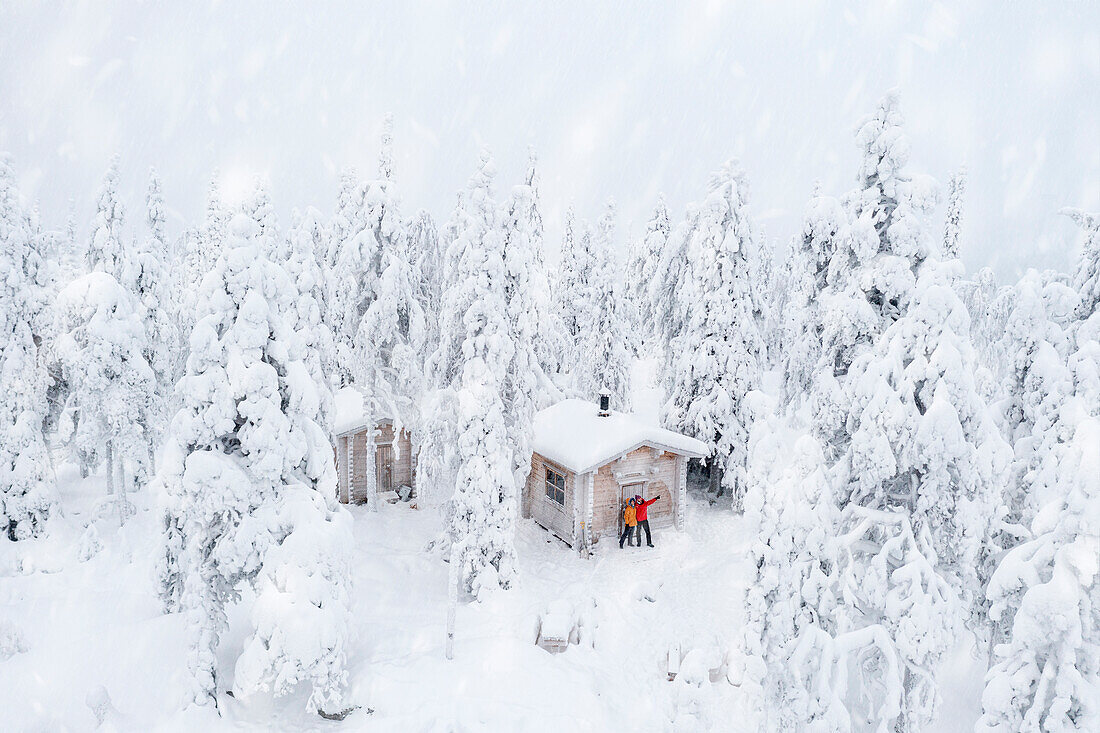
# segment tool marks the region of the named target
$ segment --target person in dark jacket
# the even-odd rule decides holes
[[[647,501],[643,500],[639,494],[635,499],[635,513],[638,526],[637,531],[638,542],[640,547],[641,535],[643,528],[646,536],[647,547],[654,547],[652,540],[651,533],[648,521],[648,506],[656,501],[661,497],[659,495]]]

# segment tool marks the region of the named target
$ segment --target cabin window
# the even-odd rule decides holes
[[[546,496],[558,504],[564,506],[566,481],[565,476],[549,468],[545,468],[545,475]]]

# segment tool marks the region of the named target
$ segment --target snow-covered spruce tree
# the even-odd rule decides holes
[[[647,353],[650,347],[659,345],[657,335],[658,330],[655,312],[655,305],[650,296],[651,289],[657,276],[661,258],[671,231],[671,222],[663,194],[658,200],[653,212],[646,225],[645,235],[632,245],[625,275],[625,294],[629,305],[631,329],[634,334],[634,347],[638,353]]]
[[[1080,299],[1077,311],[1078,320],[1086,320],[1100,308],[1100,214],[1084,212],[1078,209],[1066,208],[1060,212],[1071,218],[1084,232],[1085,236],[1074,276],[1074,285]]]
[[[443,279],[443,257],[438,230],[430,213],[422,209],[407,223],[409,260],[419,275],[416,292],[422,310],[425,315],[425,327],[424,352],[421,356],[421,364],[426,364],[431,353],[438,341],[438,317],[441,307]]]
[[[529,161],[524,183],[524,187],[529,196],[524,215],[526,220],[521,226],[524,239],[528,241],[527,270],[529,308],[533,312],[534,334],[534,348],[540,371],[539,401],[547,399],[546,390],[555,390],[555,385],[546,382],[559,372],[568,341],[560,312],[552,300],[552,279],[545,261],[544,230],[539,192],[539,178],[537,172],[537,161],[533,148],[529,153]]]
[[[577,338],[578,352],[574,361],[576,370],[575,389],[584,398],[595,402],[603,390],[610,392],[612,408],[626,412],[631,409],[631,392],[630,377],[631,355],[628,332],[627,307],[623,298],[614,245],[615,211],[614,202],[609,202],[599,220],[591,248],[594,264],[589,274],[589,300],[584,304],[582,329]]]
[[[421,358],[425,331],[425,318],[415,291],[420,276],[406,258],[407,252],[402,248],[383,253],[384,268],[376,286],[376,296],[361,319],[355,343],[356,357],[352,371],[353,383],[363,394],[363,404],[368,413],[367,424],[373,424],[377,419],[390,418],[395,431],[406,430],[417,431],[419,426],[419,402],[425,383]],[[367,502],[372,511],[377,508],[376,474],[367,467]],[[371,430],[366,451],[368,461],[373,460],[373,435]]]
[[[323,262],[317,258],[317,253],[327,250],[328,236],[324,228],[322,213],[313,207],[308,207],[278,247],[276,259],[297,287],[297,296],[288,315],[305,347],[304,360],[315,382],[325,387],[319,391],[320,403],[317,421],[327,435],[333,430],[334,408],[331,397],[331,378],[335,368],[335,355],[334,338],[328,323],[326,308],[328,288]]]
[[[124,287],[130,288],[132,283],[125,281],[134,271],[128,260],[130,255],[122,239],[122,231],[124,215],[123,207],[118,197],[118,173],[119,159],[116,155],[112,160],[103,180],[97,202],[97,207],[88,249],[89,267],[91,271],[105,272],[110,275]]]
[[[139,314],[143,322],[146,340],[144,350],[145,359],[152,369],[155,382],[154,399],[150,407],[148,432],[153,444],[158,445],[173,410],[172,397],[176,383],[182,372],[182,339],[179,329],[179,295],[174,289],[169,252],[165,234],[165,214],[160,182],[155,171],[151,169],[146,199],[146,222],[149,232],[144,244],[138,247],[131,261],[134,269],[133,278],[128,278],[134,285]]]
[[[1100,724],[1100,624],[1096,623],[1100,600],[1100,571],[1095,558],[1100,557],[1100,401],[1100,344],[1093,336],[1071,359],[1075,390],[1055,429],[1065,440],[1052,445],[1028,480],[1040,507],[1030,526],[1032,537],[1007,552],[988,586],[991,618],[1008,639],[994,647],[993,663],[986,677],[982,717],[975,729],[983,731],[1094,731]]]
[[[270,196],[267,191],[267,186],[260,177],[256,177],[253,183],[252,191],[243,204],[243,212],[259,225],[261,234],[273,246],[277,245],[279,238],[279,229],[278,222]]]
[[[562,324],[565,340],[559,371],[570,375],[570,379],[575,381],[579,357],[579,339],[586,326],[593,322],[595,293],[592,278],[596,263],[589,226],[583,221],[577,222],[571,206],[566,212],[565,217],[559,274],[554,286],[554,305]]]
[[[666,394],[670,393],[675,379],[676,359],[676,339],[685,332],[693,306],[701,296],[692,263],[695,255],[692,251],[691,224],[697,214],[697,204],[690,204],[685,219],[673,228],[665,242],[654,278],[649,287],[650,310],[653,315],[658,343],[662,357],[659,373],[659,381]]]
[[[332,310],[338,372],[343,379],[354,378],[357,354],[356,347],[360,323],[367,310],[378,296],[379,281],[388,262],[386,256],[408,257],[406,222],[401,218],[393,179],[382,176],[361,186],[349,204],[351,211],[338,213],[340,221],[334,223],[334,235],[344,235],[337,252],[331,279],[334,290],[328,304]],[[386,165],[387,148],[384,140],[380,169],[392,175],[392,166]],[[354,213],[346,230],[343,220]],[[357,202],[360,208],[356,215],[353,209]]]
[[[934,677],[941,658],[954,645],[959,622],[976,619],[982,606],[981,589],[989,571],[1001,485],[1009,454],[974,383],[975,357],[969,338],[969,316],[953,289],[954,263],[926,262],[904,314],[887,329],[869,351],[856,358],[848,374],[850,442],[837,471],[838,500],[843,512],[840,524],[837,629],[841,634],[879,623],[886,630],[902,666],[901,706],[896,729],[918,730],[934,716],[938,694]],[[863,694],[874,688],[874,664],[858,670]]]
[[[984,398],[992,405],[1003,397],[1002,386],[1011,371],[1011,357],[1007,354],[1005,336],[1008,318],[1014,307],[1016,296],[1013,286],[998,287],[992,270],[987,267],[980,270],[970,279],[960,280],[956,286],[959,295],[971,316],[972,324],[971,335],[981,366],[979,374],[979,386]]]
[[[508,441],[512,451],[512,469],[516,486],[524,485],[530,469],[534,416],[548,379],[537,350],[537,344],[541,337],[540,324],[545,322],[548,312],[546,271],[541,259],[542,224],[537,205],[535,163],[533,155],[524,182],[514,187],[502,215],[503,256],[506,278],[504,292],[509,338],[514,348],[512,361],[506,372],[502,395]]]
[[[965,166],[956,172],[950,180],[948,188],[948,208],[944,227],[943,260],[959,259],[959,246],[958,242],[961,228],[963,202],[967,181],[967,172]]]
[[[46,408],[47,375],[44,360],[34,336],[33,324],[44,308],[44,294],[32,275],[41,265],[32,239],[30,226],[21,206],[14,173],[7,155],[0,155],[0,390],[4,396],[0,403],[0,536],[16,542],[42,533],[46,522],[56,505],[54,480],[43,431]]]
[[[826,287],[829,264],[839,245],[849,235],[847,218],[843,209],[836,199],[819,195],[810,200],[803,221],[801,235],[792,242],[788,262],[788,294],[783,316],[783,346],[781,358],[783,368],[786,400],[789,404],[810,391],[815,373],[819,368],[824,330],[822,294]]]
[[[251,614],[253,630],[236,664],[235,687],[238,696],[261,690],[283,694],[304,683],[310,686],[309,708],[332,709],[342,696],[349,613],[347,555],[350,544],[350,517],[337,505],[332,448],[318,422],[324,385],[315,382],[305,363],[305,347],[288,316],[298,292],[284,269],[268,258],[273,248],[249,215],[237,214],[229,224],[229,239],[202,287],[203,310],[193,332],[186,374],[181,381],[182,408],[174,419],[158,479],[164,490],[166,524],[165,560],[162,569],[162,594],[168,600],[176,598],[189,617],[193,636],[189,664],[194,677],[193,698],[199,705],[217,699],[219,675],[216,652],[227,623],[227,607],[240,598],[241,585],[250,582],[257,595]]]
[[[732,160],[712,176],[707,198],[691,213],[685,235],[692,258],[691,265],[698,299],[690,304],[686,325],[672,343],[673,379],[663,418],[667,425],[706,442],[711,451],[709,459],[711,490],[719,497],[728,491],[732,496],[734,508],[740,510],[745,485],[747,431],[742,402],[746,394],[759,386],[764,350],[759,324],[754,314],[751,256],[754,234],[744,174],[738,162]]]
[[[129,511],[124,495],[131,483],[144,484],[148,476],[152,437],[148,426],[154,422],[151,416],[155,400],[155,375],[145,359],[148,341],[139,306],[132,292],[121,285],[107,272],[95,271],[74,280],[59,293],[56,308],[57,355],[63,377],[69,389],[59,423],[59,436],[75,457],[91,468],[105,460],[108,494],[114,494],[116,487],[123,495],[117,500],[121,512]]]
[[[434,383],[455,392],[457,424],[454,428],[457,470],[449,514],[451,587],[476,597],[491,586],[509,587],[515,564],[514,536],[517,511],[517,489],[513,473],[513,448],[509,445],[504,398],[507,370],[515,355],[506,313],[506,270],[501,210],[492,197],[493,164],[486,151],[449,221],[447,263],[456,269],[446,277],[453,285],[444,294],[440,344],[431,361]]]
[[[194,325],[197,311],[201,308],[198,298],[203,278],[212,269],[224,246],[228,215],[223,204],[218,183],[218,173],[214,172],[209,185],[204,221],[199,228],[187,232],[184,238],[183,262],[176,275],[180,303],[179,318],[179,328],[185,342]]]
[[[862,156],[855,189],[844,198],[851,234],[840,243],[830,262],[826,289],[822,297],[824,315],[823,350],[811,396],[817,433],[829,452],[843,451],[851,434],[843,419],[847,399],[842,388],[850,365],[860,354],[865,352],[884,330],[904,314],[916,280],[915,270],[933,249],[923,219],[936,203],[938,193],[935,181],[926,176],[913,176],[906,171],[911,146],[903,130],[897,92],[890,92],[880,103],[877,110],[859,124],[855,137]]]
[[[1015,287],[1015,305],[1004,324],[1002,350],[1009,361],[1009,370],[1002,381],[1003,396],[999,403],[1004,433],[1015,451],[1012,472],[1004,493],[1005,515],[1005,531],[1023,539],[1038,508],[1032,487],[1034,475],[1059,439],[1056,428],[1065,401],[1073,389],[1072,378],[1067,365],[1071,341],[1061,325],[1078,303],[1077,294],[1061,283],[1055,282],[1030,269]]]
[[[834,694],[837,681],[824,652],[832,647],[833,613],[836,603],[830,575],[835,574],[836,558],[832,539],[838,512],[827,477],[823,452],[816,439],[786,425],[778,416],[777,406],[757,391],[745,396],[754,417],[749,443],[749,460],[745,508],[746,519],[755,539],[749,552],[757,572],[746,597],[746,617],[739,650],[744,655],[745,681],[759,688],[769,730],[802,730],[817,726],[823,730],[844,730],[849,719],[842,701]]]

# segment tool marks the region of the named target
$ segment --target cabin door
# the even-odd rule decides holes
[[[645,482],[633,483],[620,485],[620,509],[618,515],[618,524],[620,537],[625,528],[623,517],[623,513],[628,504],[629,500],[636,495],[645,496]]]
[[[393,489],[393,452],[392,445],[378,445],[376,452],[377,485],[379,491],[388,491]]]

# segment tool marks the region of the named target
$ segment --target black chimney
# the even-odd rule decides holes
[[[598,415],[601,417],[606,417],[610,415],[610,392],[604,388],[599,395],[599,410]]]

